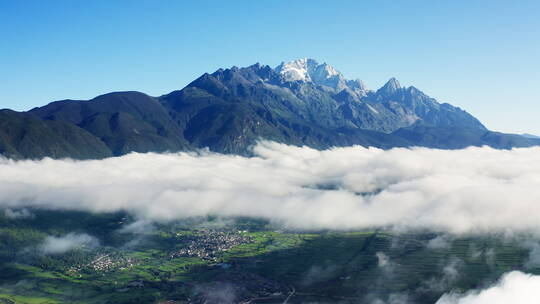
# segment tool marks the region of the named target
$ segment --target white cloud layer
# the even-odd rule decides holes
[[[350,229],[374,226],[388,226],[438,229],[455,233],[497,231],[540,231],[540,148],[497,150],[489,148],[470,148],[462,150],[437,150],[424,148],[383,150],[359,147],[337,148],[323,151],[268,142],[262,142],[253,149],[257,157],[248,158],[239,156],[207,153],[198,154],[130,154],[122,157],[88,161],[58,160],[24,161],[0,160],[0,207],[9,208],[33,207],[86,210],[100,212],[128,210],[143,219],[165,220],[208,215],[262,217],[297,228],[319,228]]]
[[[435,304],[506,304],[510,303],[515,304],[535,304],[540,302],[540,276],[531,275],[516,271],[514,271],[504,275],[498,283],[486,289],[478,291],[472,291],[464,295],[455,293],[444,294]]]

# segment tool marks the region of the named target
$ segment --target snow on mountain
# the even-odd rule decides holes
[[[297,81],[312,82],[318,85],[329,87],[337,92],[348,89],[360,96],[364,95],[366,90],[363,82],[359,80],[346,80],[342,74],[333,67],[325,63],[320,64],[314,59],[303,58],[288,62],[283,62],[275,68],[275,72],[279,73],[284,81],[292,82]]]
[[[285,81],[303,81],[308,82],[312,81],[310,75],[308,71],[311,67],[312,70],[314,65],[316,66],[317,62],[312,59],[303,58],[292,61],[286,63],[282,62],[275,70],[282,76]]]

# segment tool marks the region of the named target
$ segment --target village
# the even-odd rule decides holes
[[[226,232],[207,229],[199,230],[195,235],[183,236],[183,243],[180,249],[171,254],[170,258],[183,257],[197,257],[208,261],[215,262],[218,260],[218,254],[227,251],[236,246],[243,244],[249,243],[253,241],[250,236],[246,235],[244,231],[232,232]]]
[[[133,267],[137,262],[135,258],[127,257],[117,253],[110,253],[101,253],[96,256],[92,261],[86,264],[73,266],[67,271],[71,273],[86,272],[108,272],[116,270],[124,270]]]

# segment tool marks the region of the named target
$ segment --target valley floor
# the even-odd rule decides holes
[[[0,303],[321,303],[435,303],[444,293],[452,291],[463,292],[491,284],[504,273],[515,269],[540,274],[540,268],[531,261],[533,243],[529,237],[502,238],[496,235],[480,237],[468,236],[454,236],[425,231],[401,233],[383,230],[338,232],[332,231],[302,232],[284,230],[261,220],[204,218],[163,224],[136,223],[126,214],[92,214],[76,212],[33,211],[33,217],[21,219],[0,218]],[[51,235],[61,237],[71,233],[87,234],[99,240],[99,244],[85,242],[61,252],[50,253],[44,250],[43,244]]]

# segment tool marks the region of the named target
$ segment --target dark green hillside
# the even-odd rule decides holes
[[[88,132],[72,124],[66,122],[43,120],[33,114],[25,113],[21,113],[9,110],[0,110],[0,154],[13,158],[41,158],[46,157],[61,158],[70,157],[82,159],[102,158],[112,156],[111,152],[105,144]]]
[[[144,152],[153,151],[157,152],[168,151],[177,151],[187,147],[179,128],[171,119],[166,109],[155,99],[139,92],[118,92],[99,96],[89,101],[80,101],[68,100],[54,102],[46,106],[34,109],[29,112],[47,120],[62,121],[74,124],[86,130],[104,142],[115,155],[122,155],[133,151],[138,152]]]

